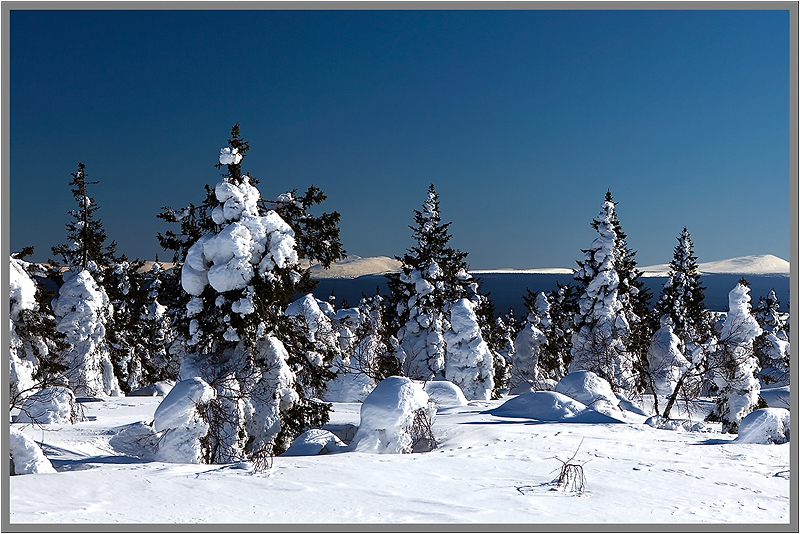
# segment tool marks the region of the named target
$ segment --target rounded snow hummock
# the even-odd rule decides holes
[[[756,410],[747,415],[740,423],[738,435],[734,441],[738,443],[765,444],[781,444],[790,442],[790,411],[783,408],[765,408]]]
[[[619,402],[610,385],[607,381],[591,371],[577,371],[569,374],[561,379],[556,386],[555,391],[576,400],[597,411],[613,416],[620,411]]]
[[[425,391],[429,396],[430,400],[440,406],[463,406],[468,404],[468,402],[461,389],[461,388],[449,381],[430,381],[425,383],[424,387]]]
[[[310,429],[300,435],[293,441],[291,445],[281,456],[311,456],[336,452],[340,452],[348,448],[337,436],[328,430],[320,429]]]
[[[507,401],[500,406],[487,412],[495,416],[506,417],[527,418],[550,422],[593,423],[621,423],[622,421],[596,411],[577,401],[558,392],[544,391],[534,391],[517,396]]]

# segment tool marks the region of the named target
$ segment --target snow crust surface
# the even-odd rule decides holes
[[[136,529],[157,530],[160,523],[185,525],[226,524],[252,525],[261,530],[288,523],[335,524],[422,524],[445,525],[460,531],[462,525],[526,524],[533,530],[551,530],[553,524],[575,525],[584,530],[597,523],[629,525],[656,524],[669,531],[673,525],[725,525],[725,531],[737,524],[790,524],[790,444],[770,445],[740,443],[711,422],[712,432],[678,432],[655,429],[644,424],[566,423],[497,416],[486,412],[511,399],[476,402],[471,406],[439,407],[433,429],[441,446],[431,452],[419,454],[371,454],[354,451],[314,456],[275,457],[271,469],[258,473],[247,463],[215,465],[163,463],[148,458],[143,422],[151,422],[159,397],[120,397],[84,404],[90,420],[70,425],[48,425],[43,429],[13,423],[12,427],[39,441],[58,474],[10,477],[8,517],[11,524],[38,523],[46,530],[65,524],[134,524]],[[556,489],[553,482],[561,465],[555,458],[567,459],[578,449],[575,462],[584,464],[586,490],[581,494]],[[360,403],[334,403],[330,429],[359,424]]]

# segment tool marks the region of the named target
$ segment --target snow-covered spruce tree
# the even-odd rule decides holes
[[[87,185],[99,183],[86,181],[85,165],[80,162],[70,184],[79,209],[69,211],[72,220],[67,223],[68,243],[52,247],[53,254],[62,256],[63,264],[53,259],[48,262],[57,267],[65,266],[69,268],[62,274],[63,284],[51,305],[56,319],[56,330],[66,335],[67,348],[63,357],[68,369],[69,386],[78,396],[111,395],[120,395],[120,389],[112,366],[107,338],[107,326],[112,321],[113,308],[102,284],[104,272],[114,263],[115,242],[106,245],[106,235],[100,219],[94,217],[98,206],[88,194]]]
[[[575,331],[572,344],[572,360],[568,372],[584,370],[591,371],[608,381],[614,390],[628,392],[634,391],[638,388],[637,354],[628,348],[633,334],[629,318],[633,313],[630,307],[630,299],[620,299],[620,276],[616,268],[621,262],[622,250],[617,241],[617,234],[614,227],[615,215],[615,206],[612,201],[606,200],[597,219],[592,222],[599,235],[592,243],[590,249],[584,251],[584,260],[578,262],[579,268],[574,275],[575,280],[580,283],[582,289],[578,312],[574,318]]]
[[[342,309],[336,312],[330,302],[317,300],[313,294],[308,294],[293,302],[286,310],[287,315],[301,319],[306,326],[308,340],[314,345],[316,352],[313,357],[330,363],[330,369],[335,376],[326,383],[322,398],[330,402],[362,402],[377,384],[369,377],[362,373],[353,357],[356,340],[351,327],[356,328],[361,319],[358,309]]]
[[[648,353],[648,371],[652,379],[654,394],[666,396],[671,396],[681,382],[681,378],[690,367],[690,363],[684,355],[680,338],[675,333],[673,327],[673,321],[669,313],[661,316],[661,326],[653,336]]]
[[[654,315],[660,319],[665,315],[670,317],[673,331],[681,341],[681,351],[692,350],[694,345],[705,343],[713,333],[704,302],[704,287],[701,283],[699,270],[690,235],[685,226],[680,236],[671,261],[667,280],[664,284],[661,295],[654,308]]]
[[[320,426],[327,421],[330,406],[317,400],[331,376],[329,364],[309,340],[305,320],[285,315],[296,290],[309,291],[313,288],[308,272],[298,264],[304,254],[317,254],[307,259],[318,260],[326,267],[344,253],[338,238],[338,227],[325,227],[324,232],[306,239],[319,239],[331,246],[302,244],[297,242],[295,229],[274,210],[267,209],[253,178],[241,172],[241,162],[250,146],[241,138],[238,124],[232,128],[228,147],[221,149],[218,166],[227,168],[223,178],[213,189],[206,185],[207,197],[204,204],[177,212],[165,207],[160,217],[168,221],[181,222],[181,233],[158,234],[162,247],[175,251],[178,262],[182,262],[181,285],[189,296],[184,315],[177,320],[186,341],[186,351],[180,371],[181,378],[200,377],[214,388],[215,397],[203,405],[200,415],[209,426],[208,433],[200,439],[203,460],[209,464],[282,453],[293,438],[308,428]],[[297,218],[313,223],[314,218],[301,210]]]
[[[147,291],[146,306],[140,309],[141,337],[143,356],[140,360],[142,367],[142,383],[147,384],[153,384],[160,381],[178,379],[181,360],[168,350],[176,338],[167,307],[160,302],[160,296],[163,285],[164,270],[157,257],[145,279],[144,287]]]
[[[483,398],[488,398],[494,389],[492,364],[493,356],[482,339],[474,308],[480,301],[477,284],[467,270],[466,253],[447,246],[451,237],[448,230],[450,223],[442,223],[439,211],[439,198],[432,183],[422,210],[414,210],[415,225],[411,227],[416,244],[403,256],[398,258],[402,263],[402,273],[387,275],[399,345],[397,352],[403,374],[410,378],[420,380],[449,380]],[[452,308],[462,299],[471,299],[469,305],[461,303],[455,308],[460,322],[458,333],[453,333],[453,345],[449,354],[445,334],[451,328],[450,317]],[[466,324],[475,320],[476,330]]]
[[[40,300],[42,292],[37,285],[31,273],[38,271],[39,276],[45,274],[39,269],[22,259],[28,253],[32,253],[34,248],[31,247],[10,257],[9,281],[10,313],[10,375],[9,379],[10,409],[20,408],[24,400],[36,391],[62,384],[64,379],[62,373],[67,370],[59,356],[64,349],[63,334],[55,330],[55,321],[47,305]]]
[[[540,364],[545,374],[550,378],[558,381],[566,375],[572,358],[571,352],[574,329],[574,319],[579,309],[578,300],[579,296],[577,287],[571,284],[563,285],[557,282],[557,289],[550,291],[547,295],[549,306],[550,327],[545,333],[547,340],[542,349],[542,358]],[[536,300],[526,301],[526,306],[531,306]],[[533,295],[529,291],[529,297]]]
[[[723,432],[736,433],[740,422],[748,414],[759,407],[760,384],[755,375],[759,369],[758,361],[753,348],[754,339],[763,332],[751,312],[749,288],[745,281],[741,281],[729,294],[729,309],[719,339],[718,350],[708,358],[714,382],[719,390],[716,408],[708,419],[722,422]]]
[[[652,294],[641,279],[642,273],[637,267],[636,252],[627,245],[627,235],[623,230],[617,215],[616,206],[610,191],[606,191],[605,200],[614,204],[615,208],[612,215],[612,224],[617,237],[616,242],[618,251],[616,268],[619,278],[618,297],[623,306],[623,310],[631,330],[631,334],[627,341],[627,350],[634,355],[633,362],[636,372],[636,390],[643,390],[646,385],[647,353],[653,332],[659,328],[659,319],[653,315],[650,306]],[[598,224],[593,221],[593,227]]]
[[[373,380],[377,384],[389,376],[401,375],[401,369],[394,350],[398,345],[397,339],[391,335],[385,321],[386,309],[386,300],[380,293],[380,287],[372,297],[362,297],[358,307],[361,318],[354,332],[356,341],[352,348],[351,360],[356,369],[361,373]]]
[[[511,371],[510,388],[514,388],[527,383],[536,385],[540,379],[545,377],[544,373],[540,373],[542,352],[547,340],[545,332],[551,329],[551,320],[549,314],[549,301],[544,293],[540,293],[534,297],[530,291],[525,298],[526,306],[529,312],[523,328],[515,338],[514,343],[515,348]]]
[[[780,311],[780,303],[773,288],[766,297],[759,297],[759,306],[753,310],[753,315],[764,332],[754,340],[754,347],[761,369],[771,369],[770,374],[761,374],[766,381],[783,381],[788,379],[790,371],[790,344],[787,329],[788,321]]]

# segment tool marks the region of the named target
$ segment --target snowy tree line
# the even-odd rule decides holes
[[[196,407],[190,433],[168,435],[197,461],[215,463],[270,457],[287,450],[295,436],[327,423],[332,402],[362,402],[383,380],[397,375],[419,381],[450,381],[470,400],[486,400],[532,390],[552,390],[567,374],[589,370],[608,382],[616,395],[628,399],[655,392],[656,410],[667,421],[675,404],[713,395],[718,401],[712,418],[722,422],[725,431],[735,432],[744,415],[764,404],[759,395],[760,381],[787,381],[789,368],[789,326],[773,291],[753,310],[746,280],[731,290],[729,312],[722,314],[705,310],[702,287],[689,231],[682,229],[660,298],[654,305],[623,232],[610,191],[606,195],[599,214],[591,224],[598,234],[578,263],[573,283],[526,297],[527,316],[520,320],[510,311],[500,317],[467,266],[467,253],[450,247],[450,223],[442,222],[438,195],[431,184],[420,210],[414,210],[412,232],[415,244],[401,257],[402,271],[388,275],[389,294],[365,295],[357,307],[336,309],[334,303],[317,299],[307,265],[316,261],[327,267],[345,256],[335,212],[312,215],[309,210],[327,199],[314,185],[301,195],[295,190],[266,201],[255,178],[241,169],[250,147],[235,124],[215,166],[224,172],[215,187],[205,185],[205,199],[177,210],[167,206],[157,216],[174,226],[156,237],[172,258],[173,268],[126,259],[105,236],[84,166],[81,162],[70,183],[77,206],[67,222],[67,243],[51,248],[55,258],[43,265],[26,262],[30,247],[10,257],[11,409],[20,409],[23,419],[47,423],[48,406],[73,406],[60,419],[74,422],[80,418],[75,398],[137,394],[179,380]],[[156,426],[175,420],[174,414],[157,414]]]

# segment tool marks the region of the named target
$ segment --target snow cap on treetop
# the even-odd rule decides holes
[[[219,160],[220,164],[227,165],[234,164],[238,164],[242,161],[243,156],[239,153],[237,148],[225,147],[220,150]]]

